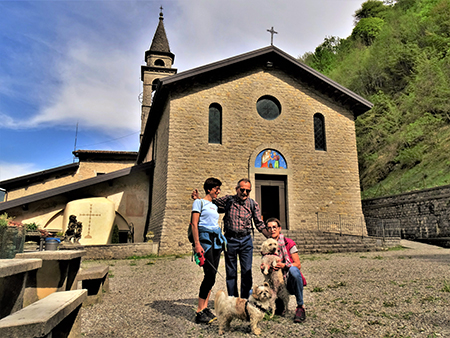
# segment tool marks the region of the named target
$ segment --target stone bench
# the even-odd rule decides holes
[[[23,301],[25,289],[29,273],[42,267],[42,259],[0,259],[0,319],[5,317],[23,308]]]
[[[33,338],[37,337],[52,338],[81,337],[81,321],[80,310],[83,302],[87,297],[87,290],[74,290],[68,291],[56,292],[0,320],[0,337],[17,338]]]
[[[83,250],[72,250],[70,251],[41,251],[16,254],[16,259],[35,258],[42,259],[42,268],[30,272],[26,283],[26,287],[23,299],[23,308],[37,301],[46,297],[52,293],[77,289],[76,279],[81,263],[81,257],[87,253]]]
[[[108,279],[109,266],[103,265],[99,265],[84,269],[80,269],[77,276],[78,288],[87,289],[88,293],[87,300],[83,304],[84,306],[102,302],[103,294],[105,292],[109,292],[109,277]]]

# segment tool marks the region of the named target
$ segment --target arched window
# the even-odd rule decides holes
[[[163,60],[161,59],[157,59],[156,61],[155,59],[154,65],[157,66],[165,66],[165,64]]]
[[[221,144],[222,142],[222,108],[219,104],[215,103],[214,103],[210,105],[209,110],[209,128],[208,132],[209,136],[209,143]]]
[[[314,116],[314,134],[315,146],[315,150],[319,150],[326,151],[326,143],[325,124],[324,117],[321,113],[316,113]]]

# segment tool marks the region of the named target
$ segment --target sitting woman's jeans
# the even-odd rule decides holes
[[[286,285],[287,289],[290,294],[295,295],[297,303],[297,306],[302,306],[303,304],[303,280],[300,271],[297,267],[293,266],[291,266],[287,274],[286,279]]]

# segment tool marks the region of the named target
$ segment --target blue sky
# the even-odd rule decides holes
[[[266,30],[273,26],[277,33],[273,44],[295,57],[314,50],[326,36],[348,37],[353,27],[353,15],[364,0],[188,0],[126,1],[0,1],[0,181],[34,172],[72,163],[76,128],[78,122],[77,149],[137,151],[139,146],[140,114],[139,94],[142,90],[139,67],[144,64],[144,53],[149,47],[158,23],[160,5],[164,8],[164,23],[171,50],[176,55],[174,67],[180,72],[269,45],[271,36]]]

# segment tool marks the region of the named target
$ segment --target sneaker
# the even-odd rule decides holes
[[[306,317],[305,309],[301,307],[297,307],[294,318],[294,323],[300,323],[304,321],[305,321]]]
[[[208,308],[206,308],[202,311],[210,318],[210,320],[209,324],[210,323],[217,319],[216,315]]]
[[[201,311],[196,313],[195,322],[198,324],[208,324],[212,322],[213,321],[207,314],[204,310]]]

